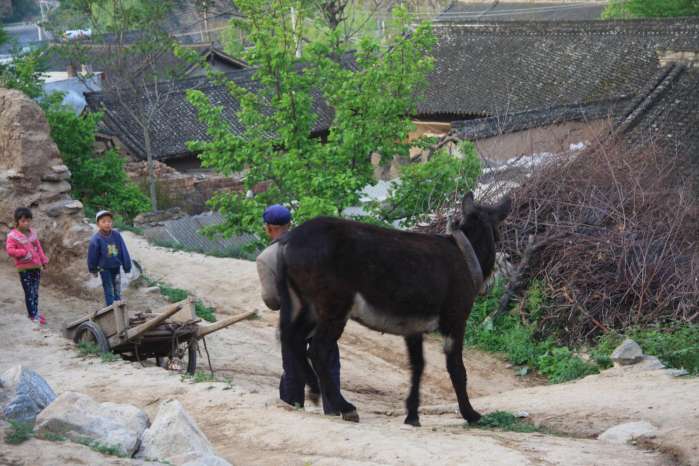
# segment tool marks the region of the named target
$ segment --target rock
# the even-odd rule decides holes
[[[70,173],[69,168],[65,165],[61,164],[59,165],[55,165],[51,167],[51,171],[58,174]]]
[[[665,366],[657,357],[653,356],[644,355],[641,361],[638,365],[643,369],[648,370],[655,370],[664,369]]]
[[[169,208],[171,209],[143,213],[136,216],[133,221],[135,226],[141,226],[161,224],[163,221],[174,220],[185,217],[188,214],[178,207]]]
[[[143,289],[143,292],[149,294],[159,294],[160,292],[160,287],[156,286],[152,286],[154,287],[147,287]]]
[[[44,192],[53,193],[65,193],[70,192],[71,186],[68,182],[64,181],[60,181],[58,182],[43,182],[39,184],[39,190]]]
[[[69,180],[71,176],[71,172],[59,173],[51,173],[51,172],[43,175],[41,178],[42,181],[51,182],[56,182],[65,181]]]
[[[211,456],[216,456],[214,449],[205,436],[198,427],[195,422],[183,408],[178,400],[164,400],[160,405],[159,410],[150,428],[145,431],[141,440],[141,447],[136,456],[140,458],[151,458],[170,461],[177,465],[185,464],[193,459]],[[178,457],[180,462],[174,462]]]
[[[103,445],[119,448],[126,456],[132,456],[139,444],[139,439],[148,426],[148,417],[143,411],[131,405],[111,403],[99,403],[86,395],[74,392],[66,392],[60,396],[39,415],[36,420],[36,432],[45,433],[49,432],[65,436],[73,440],[78,440],[86,438]]]
[[[220,457],[212,454],[204,455],[199,455],[191,453],[172,458],[171,462],[176,465],[189,466],[232,466],[231,463]]]
[[[689,375],[688,371],[684,369],[669,369],[668,368],[667,373],[673,377],[681,377]]]
[[[60,201],[50,204],[45,208],[47,215],[53,217],[57,217],[63,214],[73,214],[79,212],[83,209],[83,204],[79,201],[70,199],[68,200]]]
[[[657,430],[653,425],[646,421],[639,421],[637,422],[633,422],[621,424],[610,428],[598,436],[598,439],[606,442],[622,444],[643,436],[654,436]]]
[[[643,353],[641,347],[634,341],[630,339],[625,339],[614,351],[611,356],[612,361],[616,364],[621,365],[629,365],[639,363],[643,358]]]
[[[37,415],[56,399],[56,395],[46,381],[36,372],[18,364],[0,375],[0,402],[4,418],[25,422],[34,422]]]

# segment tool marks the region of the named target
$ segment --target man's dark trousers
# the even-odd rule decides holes
[[[280,382],[280,399],[292,405],[298,404],[303,407],[304,395],[304,391],[306,383],[306,376],[301,381],[297,376],[297,363],[290,352],[285,350],[282,345],[282,353],[283,373]],[[331,376],[337,387],[340,387],[340,362],[339,349],[336,342],[334,342],[329,361]],[[338,412],[323,398],[323,409],[325,414],[333,414]],[[304,370],[299,370],[298,373],[303,374]],[[309,377],[315,375],[306,375]]]

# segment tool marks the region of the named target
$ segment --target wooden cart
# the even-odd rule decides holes
[[[155,358],[158,365],[171,369],[182,370],[192,374],[196,371],[198,347],[198,342],[208,334],[251,317],[255,311],[239,314],[205,326],[200,324],[201,320],[196,316],[194,301],[188,299],[162,307],[157,312],[138,313],[130,317],[125,301],[118,301],[113,304],[67,324],[64,329],[64,335],[77,343],[89,342],[97,346],[100,352],[112,352],[118,354],[128,360],[139,361],[149,358]]]

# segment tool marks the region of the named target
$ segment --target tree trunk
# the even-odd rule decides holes
[[[144,125],[144,142],[147,159],[148,183],[151,203],[152,211],[157,211],[158,209],[157,201],[156,184],[154,169],[154,163],[153,159],[149,127],[148,125]]]

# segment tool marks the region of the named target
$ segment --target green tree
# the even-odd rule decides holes
[[[400,220],[403,226],[409,227],[427,219],[428,215],[438,209],[450,204],[454,204],[453,196],[473,190],[481,173],[481,163],[474,146],[470,141],[464,141],[459,146],[460,152],[459,156],[454,156],[443,150],[436,152],[427,162],[407,164],[402,167],[399,181],[393,182],[389,194],[388,202],[381,204],[374,204],[373,209],[377,217],[386,222]]]
[[[207,126],[210,141],[191,142],[190,147],[199,152],[203,164],[225,174],[245,171],[245,186],[249,191],[263,182],[268,189],[252,197],[239,193],[221,193],[211,200],[211,205],[222,212],[225,222],[215,230],[227,235],[260,231],[260,216],[265,206],[272,203],[283,203],[293,208],[298,222],[319,215],[337,215],[345,208],[359,202],[359,192],[364,186],[374,183],[371,155],[377,152],[385,161],[408,154],[407,136],[414,127],[409,117],[415,111],[416,99],[425,84],[433,63],[429,53],[434,41],[430,26],[424,23],[412,28],[411,19],[403,9],[395,9],[393,32],[381,42],[367,35],[352,43],[342,40],[342,29],[336,25],[316,21],[312,39],[305,34],[306,18],[316,18],[302,3],[290,0],[242,0],[235,3],[249,21],[248,41],[253,45],[245,51],[243,58],[255,67],[255,77],[258,87],[254,92],[231,82],[227,83],[229,90],[240,103],[238,117],[245,127],[241,136],[234,133],[222,116],[222,108],[211,103],[204,94],[196,90],[189,91],[188,97]],[[318,116],[315,110],[321,97],[335,112],[325,141],[312,135]]]
[[[96,129],[102,115],[98,113],[91,113],[82,117],[74,113],[72,109],[60,106],[60,95],[45,100],[46,114],[51,130],[51,137],[57,145],[65,163],[71,171],[72,195],[83,202],[89,210],[109,209],[130,219],[139,213],[147,211],[149,207],[148,199],[128,177],[124,169],[124,160],[115,150],[109,150],[102,154],[95,154],[94,149]]]
[[[167,103],[175,91],[179,91],[175,84],[187,69],[186,63],[162,59],[171,53],[176,44],[175,38],[168,32],[164,23],[172,7],[171,0],[152,1],[136,0],[63,0],[63,17],[81,18],[92,31],[90,39],[81,43],[70,41],[60,46],[60,53],[74,62],[91,65],[102,73],[101,91],[105,99],[111,101],[119,111],[123,112],[136,122],[142,134],[144,150],[148,168],[148,184],[152,210],[158,210],[154,167],[155,163],[152,135],[158,113]],[[57,23],[52,29],[54,33],[61,34],[65,23]]]
[[[611,0],[601,15],[605,19],[655,17],[668,17],[699,16],[699,1],[695,0]]]

